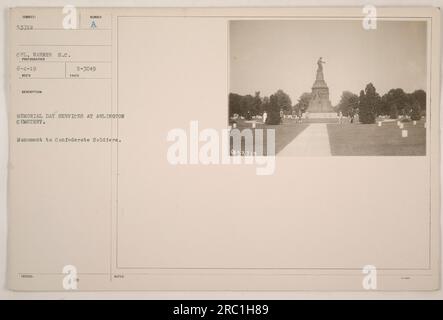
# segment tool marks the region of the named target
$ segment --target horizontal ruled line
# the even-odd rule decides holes
[[[20,76],[19,80],[31,80],[35,79],[42,80],[52,80],[50,79],[59,80],[102,80],[113,79],[111,78],[81,78],[71,77],[61,78],[63,77],[57,78],[49,78],[51,77],[45,78],[40,77],[22,78]]]
[[[19,61],[16,63],[112,63],[112,61],[43,61],[39,60],[41,61]]]
[[[110,47],[113,45],[109,44],[17,44],[17,46],[41,46],[45,47],[46,46],[50,47],[57,46],[84,46],[88,47],[99,46]]]
[[[24,30],[17,30],[20,31],[24,31],[47,30],[51,30],[70,31],[84,31],[88,30],[91,31],[110,31],[113,29],[109,28],[100,28],[96,27],[98,28],[76,28],[72,29],[58,28],[36,28]]]

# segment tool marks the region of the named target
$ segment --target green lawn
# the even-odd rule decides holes
[[[335,156],[422,156],[426,155],[426,130],[424,127],[424,120],[418,122],[415,126],[410,122],[404,123],[404,129],[408,130],[408,137],[402,139],[401,131],[395,122],[383,123],[381,128],[376,124],[352,124],[346,123],[341,125],[337,124],[328,124],[327,126],[332,155]]]
[[[298,123],[294,120],[289,119],[285,119],[283,124],[277,125],[266,125],[259,123],[255,124],[257,129],[264,129],[263,136],[263,145],[264,155],[268,154],[267,153],[266,147],[267,143],[266,129],[275,129],[275,149],[276,155],[280,151],[289,143],[309,125],[308,123]],[[241,131],[246,128],[251,129],[251,123],[247,123],[243,120],[239,120],[237,124],[237,128]],[[245,146],[243,140],[242,147],[242,151],[244,151]],[[232,138],[231,140],[231,152],[232,150]],[[254,143],[255,145],[255,138]]]

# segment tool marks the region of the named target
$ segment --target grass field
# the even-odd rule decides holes
[[[257,129],[264,129],[263,136],[263,143],[264,155],[267,155],[267,151],[266,148],[267,144],[266,129],[275,129],[275,151],[276,155],[280,151],[289,143],[309,125],[308,123],[298,123],[294,120],[284,120],[283,124],[277,125],[264,125],[260,123],[255,124]],[[237,124],[237,128],[241,131],[247,128],[251,129],[251,123],[247,123],[241,120]],[[242,142],[242,151],[244,151],[244,145]],[[231,152],[232,150],[232,138],[231,140]],[[254,146],[255,144],[255,138],[254,140]]]
[[[345,120],[343,124],[338,124],[336,119],[309,119],[299,123],[295,120],[285,119],[282,125],[264,125],[260,123],[255,124],[257,129],[275,129],[275,151],[277,155],[286,146],[292,141],[312,123],[325,123],[327,127],[330,147],[332,156],[422,156],[426,155],[426,130],[424,127],[424,120],[418,121],[415,127],[411,121],[404,123],[404,129],[408,130],[408,137],[403,138],[401,134],[401,130],[397,125],[395,121],[391,122],[383,122],[382,126],[378,128],[377,124],[351,124]],[[251,129],[252,125],[240,119],[237,124],[237,128],[241,131],[246,128]],[[264,130],[263,143],[264,156],[268,154],[266,148],[267,143],[266,130]],[[241,152],[245,151],[244,140],[241,147]],[[232,150],[232,138],[231,140],[231,152]]]
[[[418,122],[415,126],[410,122],[404,123],[404,129],[408,130],[408,137],[404,138],[401,135],[401,131],[395,122],[384,122],[380,128],[375,124],[328,124],[327,126],[332,156],[422,156],[426,155],[426,130],[424,127],[424,120]]]

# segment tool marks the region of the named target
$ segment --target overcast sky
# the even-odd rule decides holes
[[[330,91],[330,98],[333,105],[338,103],[342,91],[347,90],[358,94],[370,81],[382,95],[392,88],[403,88],[407,93],[419,89],[426,89],[426,22],[378,21],[376,30],[364,30],[361,21],[281,21],[252,20],[248,21],[233,21],[230,25],[230,92],[242,94],[252,94],[256,91],[260,91],[262,96],[268,96],[281,88],[288,93],[295,105],[301,93],[310,91],[315,78],[318,58],[322,56],[325,62],[324,75]]]

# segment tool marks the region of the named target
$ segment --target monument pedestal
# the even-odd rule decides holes
[[[334,112],[332,105],[329,99],[329,89],[324,79],[322,63],[324,63],[321,58],[317,61],[318,67],[315,81],[312,87],[311,99],[308,106],[307,111],[312,115],[315,113],[324,115],[325,114],[335,113]],[[316,118],[324,118],[325,116],[318,115]],[[332,115],[328,115],[327,118],[333,117]]]

